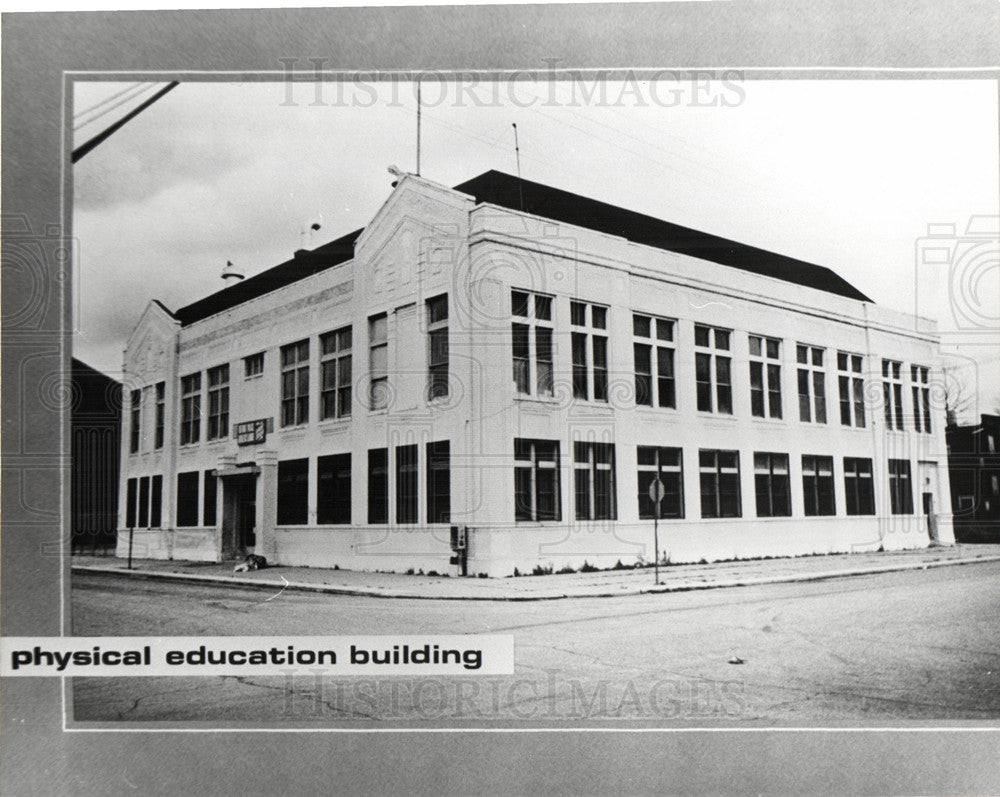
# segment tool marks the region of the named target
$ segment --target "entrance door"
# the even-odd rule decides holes
[[[926,518],[928,535],[932,542],[937,542],[938,538],[937,525],[934,504],[934,495],[930,492],[922,492],[923,511]]]
[[[918,462],[919,489],[921,497],[921,507],[925,519],[927,533],[931,542],[935,543],[939,541],[936,512],[939,502],[937,498],[938,492],[938,471],[937,464],[932,462]]]
[[[223,552],[224,558],[243,558],[254,551],[256,540],[255,532],[256,518],[256,478],[254,474],[223,477],[223,501],[222,534]]]

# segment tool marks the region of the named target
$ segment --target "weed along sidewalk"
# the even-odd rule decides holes
[[[349,571],[338,569],[276,566],[249,572],[234,573],[231,564],[152,560],[134,560],[132,570],[127,570],[125,560],[107,557],[73,556],[73,572],[102,573],[119,577],[152,578],[279,590],[283,588],[390,598],[457,600],[540,600],[573,597],[608,597],[646,593],[683,591],[812,580],[1000,560],[1000,545],[959,545],[909,551],[806,556],[802,557],[659,566],[659,584],[655,584],[653,567],[612,569],[499,578],[460,578],[437,575]]]

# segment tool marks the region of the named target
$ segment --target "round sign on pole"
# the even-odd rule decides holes
[[[650,500],[657,504],[660,502],[665,495],[665,488],[661,480],[657,478],[652,481],[648,489],[648,493]]]

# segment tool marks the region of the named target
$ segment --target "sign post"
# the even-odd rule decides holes
[[[658,535],[658,522],[661,510],[660,508],[662,499],[665,494],[665,488],[661,480],[657,477],[652,481],[648,490],[648,494],[654,505],[654,564],[655,584],[659,586],[659,558]]]

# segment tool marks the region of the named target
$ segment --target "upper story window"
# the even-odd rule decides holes
[[[321,351],[321,391],[320,420],[347,417],[351,416],[352,390],[352,329],[350,325],[341,329],[324,334],[320,337]]]
[[[754,335],[750,335],[749,339],[751,403],[752,416],[758,417],[782,418],[781,374],[781,340]]]
[[[282,427],[306,424],[309,419],[309,340],[304,340],[281,347],[282,386],[281,391],[281,423]]]
[[[729,330],[714,328],[703,325],[695,325],[695,345],[698,350],[695,355],[696,369],[697,410],[732,415],[731,357],[727,355],[731,347],[731,334]]]
[[[388,329],[387,314],[384,313],[370,317],[368,321],[369,329],[369,406],[371,410],[385,409],[388,405],[389,394],[388,381]]]
[[[512,289],[511,294],[513,361],[513,380],[518,393],[528,395],[553,396],[553,350],[552,297]]]
[[[209,406],[207,440],[224,438],[228,436],[229,424],[229,365],[225,364],[208,370],[207,374],[208,382],[208,400]]]
[[[181,378],[181,414],[180,441],[181,445],[198,442],[200,438],[201,400],[201,373],[199,372]]]
[[[932,433],[929,391],[929,368],[917,365],[911,365],[911,380],[915,429],[919,432]]]
[[[570,305],[571,324],[574,328],[571,334],[572,360],[573,365],[572,376],[574,398],[587,399],[604,402],[608,402],[608,362],[607,307],[571,300]]]
[[[155,385],[155,414],[154,447],[158,449],[162,448],[164,444],[165,402],[165,382],[160,382]]]
[[[244,377],[248,379],[254,377],[262,375],[264,368],[264,352],[260,352],[243,358],[244,368]]]
[[[825,388],[824,349],[799,343],[796,348],[798,368],[798,388],[800,421],[822,423],[827,423]]]
[[[847,426],[865,427],[864,385],[862,376],[863,360],[862,355],[843,352],[838,352],[837,357],[841,424]]]
[[[135,453],[139,451],[140,442],[141,412],[141,400],[142,394],[140,389],[131,390],[130,397],[130,453]]]
[[[633,345],[635,376],[635,399],[637,404],[672,408],[676,408],[676,391],[674,365],[674,321],[640,314],[633,314]]]
[[[428,300],[426,306],[428,328],[428,399],[447,397],[449,392],[448,309],[448,298],[445,294]]]
[[[883,359],[882,364],[884,417],[887,429],[904,430],[902,406],[902,391],[901,362]]]

